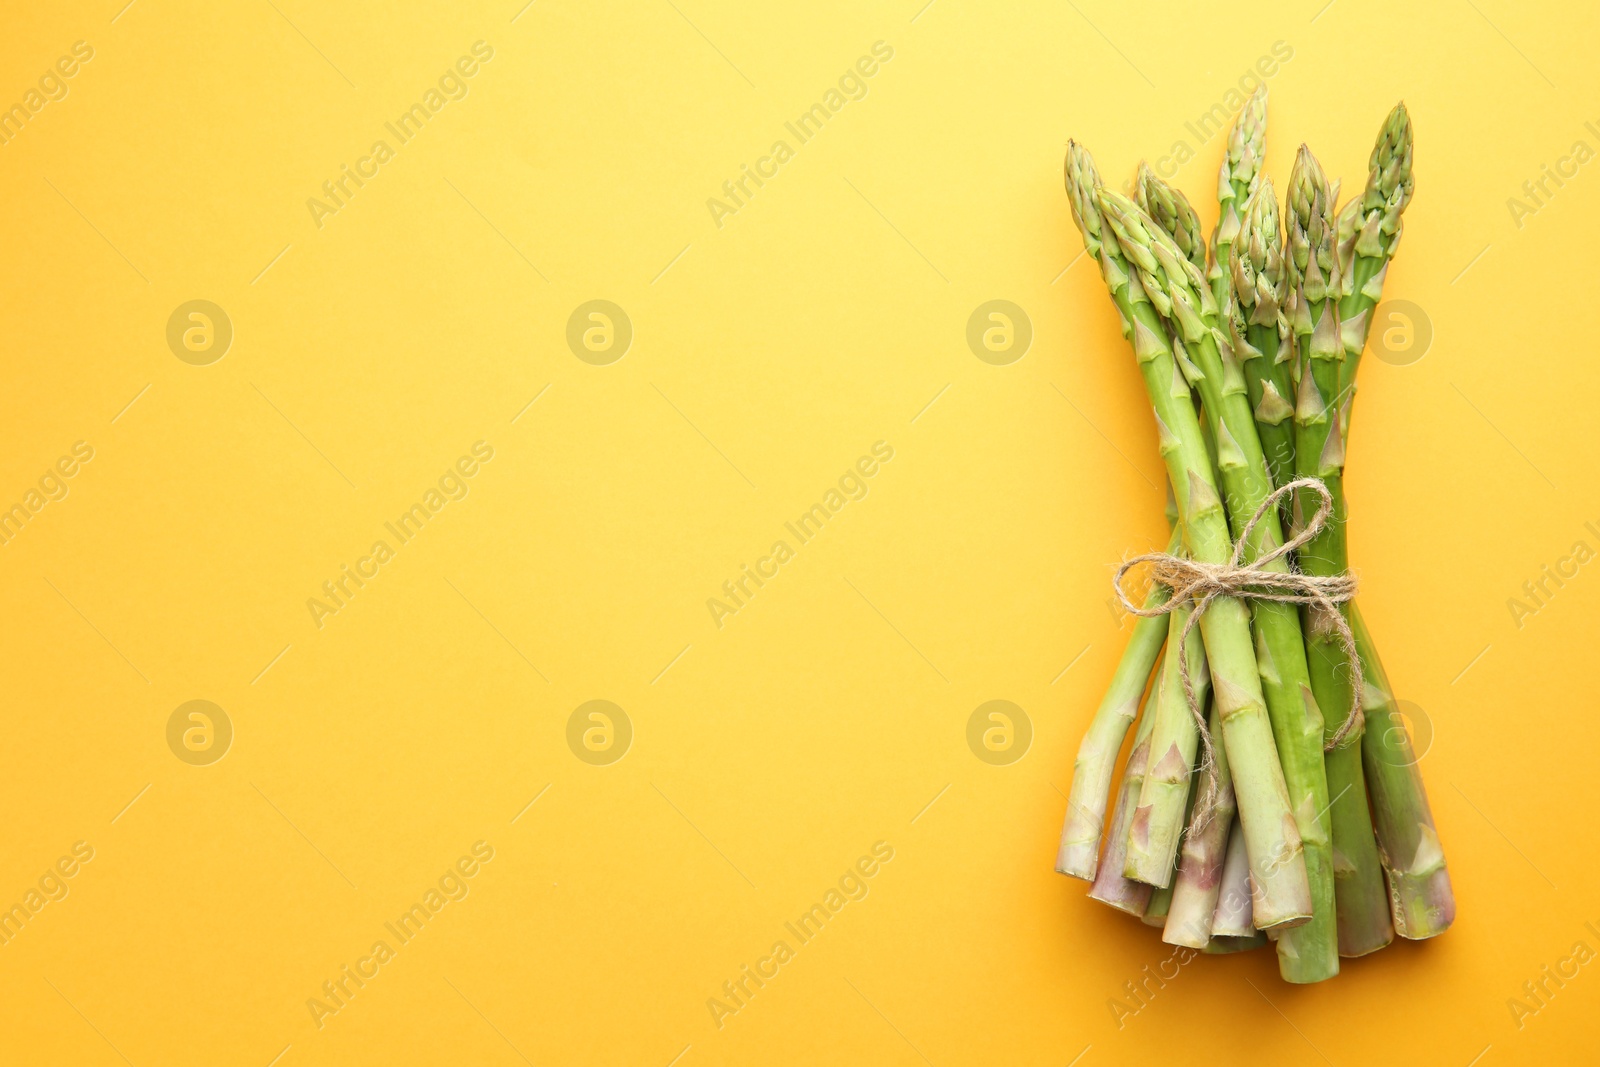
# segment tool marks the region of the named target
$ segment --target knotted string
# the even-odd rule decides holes
[[[1339,605],[1353,599],[1358,585],[1353,575],[1313,576],[1295,570],[1277,571],[1267,567],[1309,541],[1321,531],[1331,516],[1334,498],[1320,479],[1309,477],[1292,481],[1271,492],[1242,530],[1227,564],[1211,564],[1165,553],[1149,553],[1129,559],[1120,566],[1112,582],[1118,597],[1127,611],[1142,617],[1162,616],[1192,604],[1192,611],[1171,649],[1179,656],[1180,677],[1189,712],[1196,722],[1204,753],[1201,769],[1207,775],[1193,814],[1195,827],[1206,826],[1218,797],[1218,780],[1213,739],[1190,677],[1186,644],[1189,634],[1214,599],[1218,596],[1311,605],[1311,626],[1332,628],[1350,661],[1352,676],[1352,701],[1346,717],[1324,746],[1324,752],[1338,747],[1362,719],[1362,672],[1352,630]],[[1299,488],[1314,490],[1321,498],[1320,508],[1292,539],[1247,564],[1242,562],[1254,528],[1267,515],[1275,512],[1280,498]],[[1143,608],[1131,602],[1121,585],[1129,569],[1144,563],[1152,564],[1152,579],[1172,590],[1170,598],[1158,605]]]

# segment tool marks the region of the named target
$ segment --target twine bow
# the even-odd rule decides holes
[[[1201,767],[1207,776],[1194,813],[1195,825],[1204,827],[1217,800],[1218,782],[1214,743],[1190,678],[1188,656],[1183,651],[1191,631],[1214,599],[1218,596],[1311,605],[1311,626],[1332,628],[1348,658],[1352,673],[1352,701],[1346,717],[1324,746],[1324,752],[1338,747],[1362,719],[1362,672],[1352,630],[1339,605],[1353,599],[1358,583],[1353,575],[1313,576],[1294,570],[1270,570],[1268,566],[1304,544],[1322,530],[1332,513],[1333,497],[1320,479],[1309,477],[1288,482],[1269,495],[1241,531],[1228,563],[1212,564],[1165,553],[1149,553],[1129,559],[1120,566],[1112,582],[1118,597],[1127,611],[1142,617],[1162,616],[1191,604],[1193,610],[1171,649],[1178,650],[1180,676],[1187,706],[1196,723],[1204,754]],[[1284,495],[1301,488],[1314,490],[1322,500],[1317,512],[1292,539],[1249,563],[1241,562],[1256,525],[1276,508]],[[1170,599],[1159,605],[1144,609],[1132,603],[1121,585],[1129,569],[1144,563],[1152,564],[1152,579],[1172,590]]]

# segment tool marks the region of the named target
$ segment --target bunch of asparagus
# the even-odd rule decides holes
[[[1318,982],[1338,974],[1340,959],[1375,952],[1399,936],[1419,940],[1441,934],[1455,918],[1451,884],[1411,744],[1375,646],[1352,599],[1338,606],[1348,630],[1325,608],[1250,597],[1217,596],[1191,628],[1194,603],[1179,603],[1162,615],[1141,615],[1078,752],[1056,870],[1093,882],[1090,896],[1162,928],[1165,942],[1226,953],[1275,942],[1281,976],[1292,983]],[[1336,211],[1338,190],[1306,147],[1299,148],[1282,205],[1263,169],[1267,100],[1264,86],[1247,102],[1230,134],[1218,184],[1219,220],[1209,239],[1187,197],[1141,165],[1131,199],[1104,186],[1086,149],[1070,142],[1065,179],[1075,221],[1102,273],[1145,382],[1169,479],[1170,553],[1208,564],[1228,564],[1241,534],[1243,562],[1258,562],[1302,529],[1327,498],[1332,516],[1295,553],[1260,566],[1327,578],[1347,572],[1343,473],[1358,364],[1413,190],[1411,123],[1402,103],[1390,113],[1371,155],[1365,188]],[[1135,719],[1138,725],[1109,822],[1105,818],[1116,758]],[[1300,479],[1319,481],[1281,495],[1284,507],[1268,505],[1275,489]],[[1158,583],[1143,608],[1162,608],[1171,591]],[[1203,707],[1213,751],[1207,758],[1195,712]],[[1352,634],[1360,675],[1358,712],[1356,672],[1344,634]]]

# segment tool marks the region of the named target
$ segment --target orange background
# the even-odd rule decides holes
[[[0,508],[19,502],[79,440],[94,454],[0,551],[7,772],[1,779],[0,907],[20,901],[77,841],[94,853],[0,950],[0,1059],[8,1063],[335,1064],[1135,1063],[1182,1054],[1196,1062],[1572,1063],[1593,1048],[1600,981],[1587,966],[1519,1029],[1506,1002],[1582,942],[1598,951],[1591,678],[1600,582],[1587,565],[1519,628],[1506,602],[1600,526],[1592,292],[1600,233],[1600,174],[1590,162],[1519,219],[1506,202],[1583,141],[1600,150],[1595,13],[1579,4],[1112,5],[828,2],[787,9],[706,0],[424,4],[112,0],[12,8],[0,44],[0,106],[20,101],[78,40],[94,53],[0,150],[0,291],[5,325]],[[1366,358],[1348,478],[1363,606],[1398,690],[1432,738],[1422,764],[1459,897],[1458,925],[1433,944],[1398,944],[1315,989],[1284,986],[1268,953],[1194,960],[1120,1029],[1106,1002],[1172,950],[1051,870],[1074,751],[1128,630],[1107,607],[1112,563],[1165,541],[1153,424],[1103,288],[1071,223],[1060,168],[1070,135],[1117,181],[1185,139],[1196,153],[1175,175],[1210,224],[1222,141],[1187,128],[1281,40],[1294,54],[1272,74],[1268,169],[1281,183],[1300,140],[1355,189],[1382,117],[1403,96],[1416,123],[1417,190],[1385,297],[1414,303],[1432,341],[1395,362]],[[706,1006],[879,841],[894,851],[850,902],[720,1029]],[[846,507],[718,628],[706,606],[880,440],[894,451]],[[481,840],[494,856],[334,1015],[306,1007]],[[494,455],[319,628],[307,606],[481,440]],[[481,40],[494,54],[320,226],[307,206]],[[1020,360],[993,366],[967,347],[968,316],[994,298],[1023,308],[1033,336]],[[967,745],[968,717],[990,699],[1022,707],[1032,740],[1016,762],[987,765]],[[221,359],[193,366],[168,347],[168,319],[192,299],[222,308],[234,335]],[[601,298],[623,309],[633,333],[622,358],[579,359],[566,340],[574,309]],[[167,724],[192,699],[220,707],[233,734],[220,761],[185,763]],[[882,41],[893,53],[804,145],[785,129]],[[794,156],[720,221],[706,204],[782,138]],[[574,709],[597,699],[621,709],[586,749]]]

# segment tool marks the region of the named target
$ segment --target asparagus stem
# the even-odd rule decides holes
[[[1250,876],[1250,866],[1238,820],[1234,819],[1230,829],[1218,901],[1212,922],[1212,938],[1250,936],[1256,932],[1253,922],[1252,911],[1253,888]]]
[[[1407,939],[1425,939],[1443,933],[1455,919],[1455,905],[1451,882],[1411,742],[1393,697],[1389,680],[1358,608],[1351,602],[1350,617],[1365,678],[1364,697],[1367,725],[1362,744],[1367,784],[1372,797],[1380,859],[1388,877],[1392,917],[1397,934]]]
[[[1397,933],[1411,939],[1427,938],[1443,932],[1453,921],[1456,905],[1423,782],[1375,646],[1353,603],[1349,611],[1369,697],[1363,701],[1369,720],[1362,746],[1381,860],[1389,876],[1391,914]],[[1389,261],[1393,258],[1402,232],[1401,217],[1412,196],[1412,128],[1403,102],[1391,110],[1371,154],[1365,192],[1340,213],[1339,251],[1343,281],[1340,307],[1344,361],[1340,376],[1344,435],[1348,439],[1355,374],[1371,328],[1371,313],[1381,296]]]
[[[1173,894],[1173,886],[1163,887],[1151,887],[1150,899],[1141,920],[1145,925],[1157,927],[1161,927],[1165,925]]]
[[[1164,942],[1203,949],[1211,939],[1211,928],[1220,893],[1229,832],[1236,812],[1232,781],[1224,746],[1219,746],[1215,757],[1218,774],[1218,795],[1213,814],[1203,827],[1196,827],[1192,817],[1184,838],[1179,869],[1174,881],[1171,901],[1163,934]],[[1209,713],[1209,728],[1214,736],[1220,736],[1220,724],[1214,702]]]
[[[1297,475],[1321,478],[1334,500],[1332,517],[1300,551],[1298,560],[1304,573],[1330,577],[1346,570],[1342,476],[1344,457],[1339,408],[1327,399],[1337,397],[1343,350],[1338,327],[1338,266],[1334,252],[1331,194],[1325,175],[1307,148],[1301,145],[1291,176],[1288,198],[1289,264],[1294,305],[1292,321],[1301,366],[1295,415]],[[1370,815],[1360,755],[1362,727],[1358,720],[1325,758],[1331,827],[1339,954],[1360,956],[1389,944],[1393,934]],[[1306,649],[1313,700],[1329,717],[1325,725],[1328,743],[1335,739],[1349,714],[1353,695],[1351,666],[1333,619],[1310,607],[1305,612]],[[1318,497],[1303,489],[1294,504],[1298,517],[1321,505]]]
[[[1232,244],[1230,337],[1240,359],[1258,431],[1274,487],[1283,485],[1295,477],[1294,455],[1293,390],[1288,367],[1293,348],[1283,343],[1288,327],[1282,311],[1287,286],[1276,197],[1270,178],[1264,180],[1246,204],[1241,237]]]
[[[1134,720],[1168,631],[1166,616],[1139,617],[1102,701],[1080,744],[1069,793],[1066,815],[1055,868],[1058,872],[1091,881],[1096,877],[1104,818],[1108,802],[1114,761]],[[1165,602],[1171,592],[1165,586],[1154,585],[1143,605],[1148,610]],[[1175,527],[1167,552],[1174,553],[1181,547],[1181,534]]]
[[[1133,745],[1123,771],[1123,777],[1108,832],[1105,853],[1088,895],[1119,910],[1138,916],[1143,916],[1151,896],[1151,886],[1126,878],[1123,874],[1123,864],[1128,838],[1128,831],[1148,764],[1149,740],[1155,717],[1154,705],[1158,699],[1159,684],[1152,686],[1136,731]],[[1170,615],[1155,620],[1164,626],[1170,626]],[[1167,658],[1163,652],[1160,663]]]
[[[1171,306],[1164,294],[1148,294],[1129,265],[1126,253],[1102,209],[1107,201],[1122,199],[1125,215],[1137,207],[1103,188],[1088,153],[1074,142],[1067,153],[1067,185],[1075,220],[1091,255],[1097,259],[1130,337],[1158,425],[1159,445],[1177,500],[1186,544],[1193,559],[1218,564],[1229,560],[1232,548],[1224,514],[1191,396],[1178,373],[1173,348],[1153,300]],[[1311,918],[1311,898],[1300,841],[1267,715],[1250,632],[1248,608],[1236,598],[1220,597],[1213,601],[1199,624],[1203,637],[1249,855],[1262,868],[1255,919],[1261,928],[1302,923]]]
[[[1353,742],[1349,737],[1326,756],[1328,784],[1335,798],[1331,808],[1334,849],[1334,867],[1339,953],[1345,957],[1359,957],[1387,946],[1393,940],[1393,927],[1370,815],[1361,755],[1361,741],[1358,735]],[[1351,735],[1364,733],[1359,729]]]
[[[1324,817],[1328,796],[1322,749],[1322,724],[1314,701],[1308,701],[1309,675],[1299,613],[1293,604],[1261,600],[1253,603],[1256,656],[1267,711],[1304,855],[1312,902],[1312,921],[1279,941],[1280,971],[1291,982],[1319,982],[1338,973],[1329,824]],[[1272,482],[1240,366],[1218,328],[1218,307],[1193,265],[1182,259],[1170,235],[1119,215],[1113,205],[1112,222],[1147,254],[1142,258],[1129,251],[1147,291],[1161,290],[1170,302],[1176,337],[1187,345],[1189,379],[1202,398],[1207,426],[1217,443],[1217,467],[1233,529],[1242,531],[1271,496]],[[1268,508],[1245,546],[1244,560],[1251,563],[1284,543],[1277,508]],[[1265,565],[1272,571],[1288,573],[1289,561],[1282,557]],[[1259,881],[1262,870],[1251,861]]]
[[[1259,931],[1253,931],[1250,936],[1240,937],[1219,936],[1211,939],[1203,949],[1204,953],[1216,955],[1237,953],[1264,947],[1268,942],[1268,937]]]
[[[1153,889],[1150,903],[1142,919],[1147,926],[1164,927],[1169,916],[1172,902],[1175,894],[1176,880],[1175,875],[1166,886]],[[1187,792],[1187,801],[1184,821],[1186,826],[1195,805],[1197,792],[1195,779],[1191,775]]]
[[[1123,874],[1169,891],[1158,896],[1169,899],[1174,863],[1191,793],[1192,770],[1199,741],[1198,727],[1189,708],[1181,681],[1179,656],[1171,654],[1163,666],[1149,747],[1150,762],[1131,824]],[[1205,701],[1206,656],[1198,626],[1190,631],[1184,647],[1190,679],[1198,700]],[[1190,606],[1180,606],[1170,613],[1172,641],[1185,630],[1192,612]]]

